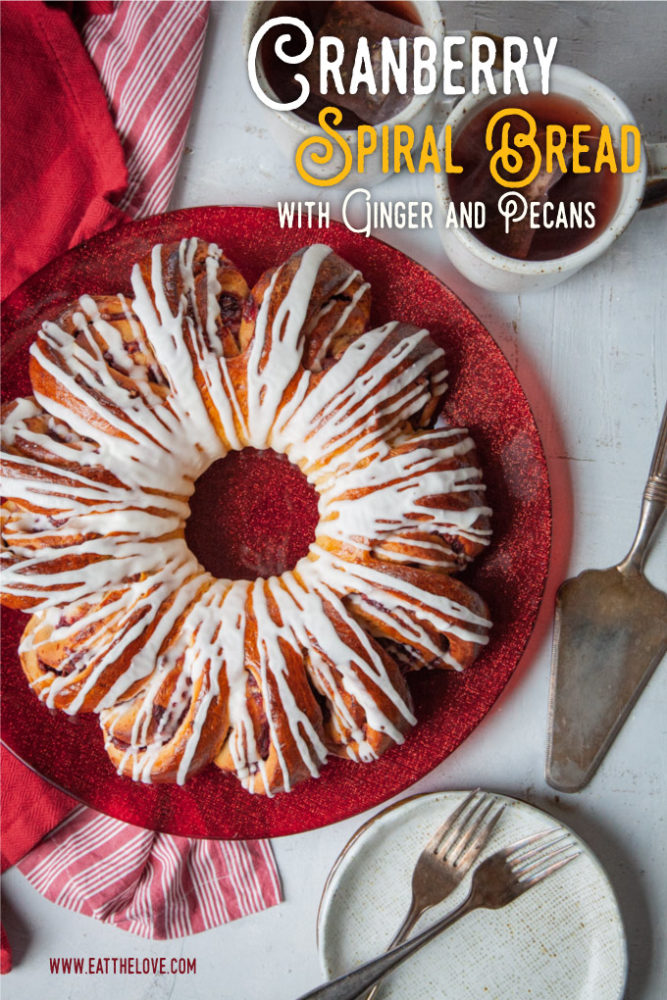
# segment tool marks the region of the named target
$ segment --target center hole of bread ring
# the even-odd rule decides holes
[[[209,572],[219,578],[248,580],[276,575],[293,568],[315,539],[315,529],[318,522],[318,495],[301,471],[284,456],[273,451],[245,448],[213,463],[197,481],[190,501],[191,513],[186,525],[185,538],[192,552]]]

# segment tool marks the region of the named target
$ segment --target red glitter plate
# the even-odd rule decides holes
[[[428,328],[446,352],[451,378],[445,413],[455,424],[469,428],[476,442],[494,516],[492,547],[464,577],[487,601],[494,624],[490,642],[476,664],[464,674],[427,672],[410,676],[418,723],[405,742],[367,766],[331,759],[320,776],[272,799],[249,795],[234,778],[211,766],[181,787],[137,784],[116,774],[104,750],[96,715],[71,717],[47,709],[30,691],[17,659],[17,644],[28,617],[3,608],[2,740],[11,751],[46,779],[98,810],[139,826],[195,837],[246,838],[291,834],[335,822],[376,806],[417,781],[458,747],[490,709],[515,670],[533,628],[547,575],[551,529],[550,493],[546,464],[538,433],[526,397],[504,356],[485,328],[451,291],[425,269],[390,246],[333,224],[326,234],[326,242],[361,271],[372,286],[374,325],[396,318]],[[55,317],[68,302],[82,294],[129,293],[130,266],[156,243],[193,235],[218,243],[243,272],[250,286],[267,269],[305,244],[323,240],[318,231],[280,230],[275,210],[263,208],[215,207],[185,210],[119,227],[79,246],[38,273],[11,295],[3,308],[4,400],[31,393],[27,374],[28,346],[40,321]]]

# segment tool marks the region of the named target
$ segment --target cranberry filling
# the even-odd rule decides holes
[[[191,515],[187,522],[185,536],[189,547],[204,567],[216,577],[231,579],[253,579],[279,574],[294,567],[298,560],[306,554],[315,537],[315,529],[318,521],[317,494],[297,467],[284,456],[270,450],[263,451],[247,448],[239,452],[233,452],[213,464],[199,479],[190,502]]]

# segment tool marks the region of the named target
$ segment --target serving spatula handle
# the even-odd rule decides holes
[[[663,506],[667,506],[667,404],[664,412],[647,482],[644,493],[646,500],[655,498],[662,501]]]
[[[641,513],[637,532],[631,548],[628,554],[618,567],[621,572],[629,574],[641,572],[653,534],[667,506],[667,404],[662,419],[647,481],[644,489]]]

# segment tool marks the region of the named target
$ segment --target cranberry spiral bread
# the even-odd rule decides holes
[[[120,773],[141,781],[182,781],[211,761],[236,775],[248,790],[271,795],[317,773],[330,753],[366,762],[401,740],[414,722],[404,673],[420,666],[463,669],[472,663],[490,625],[483,600],[453,577],[489,542],[489,514],[472,441],[466,431],[442,426],[436,417],[447,384],[443,353],[425,331],[393,321],[369,332],[370,290],[360,274],[325,246],[310,246],[268,272],[250,292],[243,278],[216,246],[191,239],[155,248],[132,269],[132,298],[82,296],[55,321],[44,323],[31,350],[30,373],[34,397],[16,400],[3,409],[3,601],[30,614],[20,647],[21,662],[34,692],[49,706],[69,713],[98,712],[108,754]],[[236,581],[215,578],[201,566],[186,544],[184,531],[196,480],[216,459],[247,446],[285,453],[319,493],[319,525],[307,555],[280,576]]]

